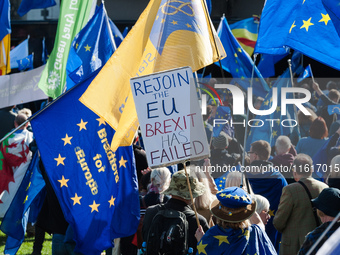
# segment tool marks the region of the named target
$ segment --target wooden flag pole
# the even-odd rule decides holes
[[[185,172],[187,181],[187,183],[189,190],[192,206],[193,209],[195,213],[197,224],[198,228],[200,226],[200,222],[199,221],[198,216],[194,202],[192,192],[190,183],[189,179],[189,175],[188,175],[186,166],[186,162],[187,161],[183,162]]]

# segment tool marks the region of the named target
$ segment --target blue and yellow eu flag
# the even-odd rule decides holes
[[[22,59],[18,60],[17,61],[18,65],[18,69],[19,71],[32,70],[33,68],[34,55],[32,54],[31,54],[26,57]]]
[[[91,73],[105,65],[115,50],[114,43],[110,38],[110,28],[106,20],[107,16],[103,4],[96,8],[97,9],[94,15],[84,27],[76,36],[72,43],[69,54],[66,67],[67,74],[66,83],[67,90],[80,82]],[[120,37],[118,36],[116,40],[119,42]],[[114,40],[115,37],[111,38]]]
[[[41,174],[39,167],[39,159],[38,152],[36,152],[33,157],[31,162],[27,170],[18,190],[15,195],[2,221],[0,229],[4,233],[8,236],[6,242],[4,254],[15,255],[24,240],[26,229],[31,207],[31,205],[37,201],[38,196],[43,195],[42,190],[45,186],[45,182]]]
[[[121,145],[130,145],[133,139],[138,126],[137,116],[129,82],[131,78],[180,67],[191,66],[192,70],[196,71],[225,57],[225,53],[210,19],[202,0],[197,1],[189,0],[174,1],[168,0],[151,0],[146,8],[121,44],[81,98],[80,101],[104,119],[117,131],[113,139],[112,145],[113,151]]]
[[[297,81],[298,83],[302,81],[306,78],[313,76],[312,72],[311,67],[312,66],[308,65],[303,72],[298,78]]]
[[[299,1],[299,5],[297,6],[296,15],[294,19],[290,21],[287,39],[285,45],[299,51],[304,54],[324,64],[336,69],[340,70],[340,56],[339,37],[333,23],[330,18],[321,1],[317,0],[311,0],[307,1]]]
[[[6,35],[11,33],[11,29],[10,14],[10,1],[8,0],[4,0],[0,2],[0,41],[2,41]]]
[[[268,115],[264,115],[256,116],[251,124],[252,126],[249,131],[247,140],[246,145],[246,150],[249,150],[252,143],[258,140],[264,140],[268,142],[271,146],[274,146],[276,141],[277,137],[281,135],[287,135],[291,134],[296,123],[293,123],[292,120],[296,120],[295,112],[292,104],[287,104],[286,115],[281,115],[281,89],[291,87],[291,82],[289,68],[275,81],[271,90],[264,99],[264,100],[259,110],[267,110],[276,107],[273,113]],[[277,104],[275,107],[273,104],[273,92],[275,87],[277,90]],[[287,93],[287,98],[293,99],[293,93]]]
[[[222,130],[226,132],[229,136],[233,137],[234,135],[234,130],[232,126],[231,128],[231,112],[229,107],[225,106],[218,106],[216,112],[214,119],[215,119],[215,123],[213,126],[213,137],[218,137]]]
[[[276,254],[276,252],[268,237],[260,227],[256,225],[253,225],[247,228],[241,229],[223,228],[219,226],[215,226],[209,229],[205,234],[200,241],[197,246],[197,255],[206,254],[221,254],[225,255],[238,254]]]
[[[135,233],[138,227],[140,214],[139,209],[138,187],[132,147],[119,147],[114,153],[109,146],[115,131],[102,119],[78,101],[99,70],[96,70],[91,77],[78,85],[54,102],[43,111],[38,114],[31,122],[43,163],[49,179],[58,199],[66,220],[73,227],[76,244],[76,251],[86,254],[99,254],[104,250],[112,246],[112,239],[127,236]]]
[[[233,82],[235,82],[241,86],[245,91],[250,85],[252,75],[252,71],[254,64],[252,60],[246,52],[242,48],[232,33],[225,17],[222,17],[221,21],[218,28],[217,32],[220,39],[228,56],[229,57],[220,61],[223,69],[230,73],[234,78]],[[254,95],[264,97],[269,92],[269,88],[255,65],[254,73],[253,86],[253,91]],[[215,62],[216,65],[220,65],[219,62]]]

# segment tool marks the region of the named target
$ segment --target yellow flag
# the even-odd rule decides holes
[[[4,75],[8,74],[11,70],[10,65],[10,44],[11,40],[10,38],[10,34],[7,34],[0,43],[0,75]]]
[[[134,77],[185,66],[189,66],[195,71],[224,58],[226,54],[213,26],[202,0],[151,0],[146,8],[139,18],[135,25],[80,99],[80,101],[97,114],[106,120],[116,131],[111,146],[114,151],[120,146],[126,146],[131,144],[138,126],[138,121],[129,81]]]

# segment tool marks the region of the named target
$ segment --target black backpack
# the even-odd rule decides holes
[[[154,217],[151,224],[147,237],[146,244],[146,255],[182,255],[180,254],[186,255],[188,251],[188,244],[187,240],[188,232],[188,222],[184,213],[176,210],[170,209],[165,208],[165,206],[160,206],[158,213]]]

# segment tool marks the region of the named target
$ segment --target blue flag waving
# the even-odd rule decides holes
[[[50,7],[56,5],[56,4],[55,0],[22,0],[22,1],[17,11],[17,13],[21,16],[23,16],[32,9],[42,9]]]
[[[10,33],[11,33],[11,29],[10,14],[10,1],[8,0],[2,0],[0,3],[0,41],[2,41],[5,36]]]
[[[322,2],[331,19],[338,34],[340,37],[340,11],[339,4],[340,4],[339,0],[322,0]]]
[[[297,82],[301,82],[302,81],[306,78],[314,76],[312,74],[311,66],[309,64],[305,69],[303,73],[301,74],[297,80]]]
[[[33,69],[33,64],[34,56],[35,55],[31,54],[26,57],[22,59],[18,60],[17,59],[18,67],[19,71],[31,70]]]
[[[231,73],[234,78],[234,81],[238,83],[242,88],[247,89],[250,85],[250,79],[252,75],[252,71],[254,63],[246,52],[242,48],[233,35],[230,29],[225,17],[223,17],[219,25],[217,32],[227,54],[227,57],[220,61],[223,69]],[[253,92],[256,96],[260,96],[265,97],[269,90],[269,88],[255,65],[253,84]],[[215,62],[216,65],[219,65],[219,62]]]
[[[310,0],[308,1],[299,2],[296,12],[296,17],[290,22],[290,26],[288,33],[287,40],[285,44],[286,45],[324,64],[336,69],[340,70],[340,56],[339,37],[333,23],[330,18],[321,1],[319,0]]]
[[[260,72],[263,76],[264,77],[270,77],[275,76],[275,64],[282,59],[288,55],[288,53],[286,54],[281,55],[263,54],[261,55],[261,59],[257,67]]]
[[[281,92],[282,88],[291,87],[291,83],[289,69],[287,69],[275,82],[271,91],[267,95],[264,99],[264,101],[261,106],[260,110],[267,110],[276,107],[273,113],[266,115],[261,115],[256,117],[255,123],[252,123],[252,126],[248,135],[246,146],[246,150],[249,150],[252,143],[258,140],[264,140],[268,142],[273,147],[278,136],[283,135],[290,135],[293,131],[293,127],[295,124],[291,122],[296,120],[294,109],[292,104],[287,104],[286,115],[281,115]],[[273,106],[273,93],[275,87],[277,90],[277,105]],[[286,96],[291,99],[293,95],[291,93]]]
[[[112,246],[112,240],[119,237],[128,236],[136,232],[140,216],[138,191],[135,166],[132,147],[119,147],[114,153],[109,146],[115,131],[101,118],[95,114],[78,100],[100,70],[96,70],[91,77],[75,87],[38,115],[31,122],[41,156],[49,179],[58,199],[66,220],[71,226],[74,231],[74,239],[76,243],[76,251],[86,254],[99,254],[104,250]]]
[[[107,24],[106,19],[106,15],[103,4],[97,8],[96,12],[86,25],[77,35],[73,41],[71,46],[66,68],[68,74],[66,84],[68,90],[76,84],[80,82],[91,73],[105,65],[105,64],[111,56],[115,50],[113,44],[110,39],[110,29]],[[122,38],[121,34],[117,35],[116,44],[121,42]],[[119,31],[114,25],[109,25],[111,26]]]
[[[2,221],[1,226],[1,231],[5,233],[8,237],[6,243],[4,254],[14,255],[20,247],[24,239],[31,204],[32,204],[45,185],[45,183],[39,169],[39,157],[37,151],[34,155],[29,167],[27,170],[19,188],[13,200]]]
[[[28,35],[28,38],[22,42],[13,49],[10,52],[10,64],[12,69],[14,68],[18,68],[19,66],[18,62],[17,61],[29,55],[28,47],[29,37]]]

